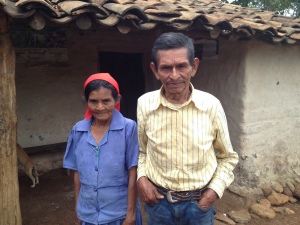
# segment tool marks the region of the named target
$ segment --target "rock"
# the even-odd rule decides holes
[[[243,207],[244,205],[243,209],[244,208],[248,209],[251,205],[257,202],[257,198],[253,197],[248,197],[244,199]]]
[[[296,191],[295,190],[295,187],[293,183],[289,181],[288,180],[287,185],[292,192]]]
[[[293,204],[297,202],[297,199],[293,197],[290,197],[289,200],[289,202]]]
[[[271,219],[275,218],[276,217],[276,213],[272,209],[265,206],[261,204],[253,204],[250,208],[249,210],[251,214],[252,213],[260,217],[260,218]]]
[[[261,189],[262,188],[253,187],[255,188],[249,188],[248,192],[249,192],[250,195],[255,196],[263,196],[264,194]],[[247,197],[249,197],[248,195]]]
[[[226,214],[219,213],[217,212],[214,217],[215,219],[222,222],[226,224],[235,225],[236,223],[232,220],[226,216]]]
[[[259,203],[269,208],[271,207],[271,204],[269,200],[265,199],[261,199],[260,198]]]
[[[214,220],[214,225],[227,225],[217,220]]]
[[[283,190],[283,192],[282,193],[290,197],[293,196],[293,193],[289,187],[290,186],[286,186]]]
[[[279,182],[284,189],[287,185],[288,184],[284,181],[281,181]]]
[[[267,199],[269,200],[272,206],[280,206],[286,204],[289,200],[289,196],[273,191],[271,195],[269,195]]]
[[[282,212],[284,207],[273,207],[271,208],[275,211],[273,212],[284,214]]]
[[[251,213],[250,214],[251,218],[258,219],[260,219],[260,217],[255,214]]]
[[[273,190],[279,193],[282,193],[283,191],[283,186],[277,182],[273,183],[271,187],[272,187]]]
[[[279,213],[283,215],[290,215],[295,213],[294,211],[286,207],[273,207],[272,209],[277,213]]]
[[[288,215],[294,214],[296,213],[292,210],[288,208],[285,208],[285,213]]]
[[[295,182],[298,183],[300,183],[300,178],[295,178]]]
[[[293,186],[295,186],[295,188],[294,192],[293,192],[296,197],[299,198],[300,198],[300,183],[297,183]]]
[[[271,188],[267,187],[268,188],[262,188],[263,193],[266,198],[271,194],[273,190]]]
[[[232,211],[228,213],[227,212],[228,217],[234,221],[234,222],[239,223],[246,223],[250,221],[251,219],[251,217],[249,213],[246,209],[242,209],[238,211]]]
[[[247,197],[249,194],[248,190],[244,187],[242,187],[230,185],[228,188],[228,190],[235,194],[237,194],[239,196],[243,197]]]

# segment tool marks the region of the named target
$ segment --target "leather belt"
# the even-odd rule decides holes
[[[174,203],[182,201],[196,200],[200,200],[203,192],[206,188],[205,186],[204,188],[191,191],[175,191],[169,190],[165,188],[159,186],[155,184],[151,181],[152,184],[156,187],[159,192],[165,196],[170,203]]]

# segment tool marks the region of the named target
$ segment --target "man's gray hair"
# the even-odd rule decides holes
[[[193,67],[195,55],[194,42],[192,39],[182,33],[170,32],[167,33],[164,33],[159,36],[154,43],[152,50],[152,61],[157,69],[158,56],[157,54],[159,50],[167,50],[174,49],[185,48],[187,49],[188,57],[190,63]]]

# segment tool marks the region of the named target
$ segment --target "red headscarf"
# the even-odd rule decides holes
[[[109,73],[97,73],[92,75],[85,81],[84,86],[84,90],[88,84],[92,81],[97,80],[103,80],[108,82],[114,86],[117,91],[118,94],[120,94],[118,83],[116,81]],[[92,117],[92,113],[88,107],[84,115],[86,120],[90,119]],[[116,109],[120,111],[120,101],[115,107]]]

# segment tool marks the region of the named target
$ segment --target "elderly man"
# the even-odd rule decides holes
[[[139,142],[140,146],[138,169],[138,187],[140,195],[145,203],[148,225],[213,225],[215,212],[214,205],[215,200],[222,197],[224,191],[232,182],[234,178],[233,170],[238,162],[238,154],[233,151],[229,135],[225,113],[219,100],[208,93],[195,89],[190,81],[195,76],[199,63],[199,59],[195,58],[193,40],[181,33],[171,33],[163,33],[155,42],[152,51],[152,61],[150,66],[156,78],[161,81],[162,87],[158,90],[144,94],[138,100],[137,114]]]

